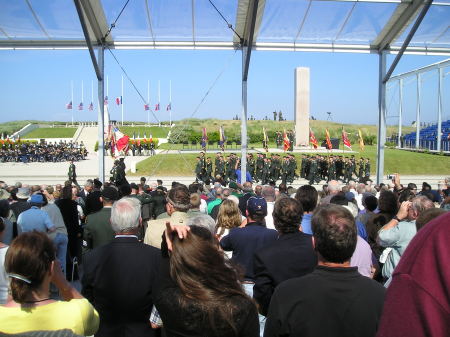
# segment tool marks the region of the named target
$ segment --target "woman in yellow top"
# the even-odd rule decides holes
[[[12,297],[4,306],[0,306],[0,332],[9,334],[24,333],[34,331],[46,331],[46,336],[57,335],[59,330],[69,331],[77,335],[92,335],[97,331],[99,323],[99,316],[91,304],[75,289],[67,282],[55,257],[55,250],[52,242],[45,233],[33,231],[21,234],[11,244],[6,255],[5,268],[10,280],[10,289]],[[56,301],[49,298],[50,286],[51,281],[58,289],[60,294],[64,301]]]

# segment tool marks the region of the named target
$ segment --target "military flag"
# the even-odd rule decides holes
[[[224,151],[225,143],[226,139],[224,131],[224,127],[222,126],[220,126],[219,131],[219,145],[222,151]]]
[[[343,127],[342,130],[342,138],[344,146],[351,150],[352,150],[350,141],[347,134],[344,129]]]
[[[202,137],[201,144],[203,151],[206,151],[206,147],[207,141],[208,140],[206,128],[203,128],[202,133]]]
[[[310,138],[310,142],[313,146],[315,150],[316,149],[318,148],[318,142],[311,128],[310,129],[309,134]]]
[[[268,151],[268,146],[269,140],[266,129],[265,128],[264,126],[263,128],[263,147],[267,153]]]
[[[326,146],[328,150],[332,150],[332,145],[329,132],[327,128],[326,131]]]
[[[285,129],[284,129],[283,133],[283,137],[284,151],[290,150],[289,149],[291,144]]]
[[[360,151],[364,151],[365,146],[361,130],[358,130],[359,136],[359,143]]]

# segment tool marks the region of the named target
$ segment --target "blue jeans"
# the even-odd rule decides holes
[[[68,240],[68,236],[64,234],[60,233],[57,233],[54,239],[54,243],[56,250],[56,257],[59,262],[60,262],[63,273],[64,274],[65,274],[66,268],[66,259]]]
[[[253,290],[254,284],[243,283],[242,285],[246,294],[250,297],[253,298]],[[258,314],[259,318],[260,328],[260,337],[263,337],[264,333],[264,329],[266,320],[266,317],[260,314]]]

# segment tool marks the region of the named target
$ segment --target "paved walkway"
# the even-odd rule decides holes
[[[18,181],[30,184],[53,184],[62,183],[67,179],[67,175],[69,164],[68,162],[59,162],[57,163],[0,163],[0,179],[9,184],[13,184]],[[85,161],[75,162],[77,173],[77,180],[81,185],[86,179],[98,177],[98,158],[96,153],[90,153]],[[420,189],[423,181],[427,181],[433,188],[437,188],[438,182],[444,180],[444,175],[440,176],[435,175],[431,176],[421,175],[414,176],[408,175],[406,176],[401,176],[401,183],[406,184],[412,182],[417,184]],[[188,184],[192,183],[195,179],[194,174],[191,176],[163,176],[145,177],[151,181],[155,181],[161,178],[166,186],[170,185],[172,181],[177,181],[181,183]],[[130,156],[125,158],[125,162],[128,171],[131,167],[133,162],[136,163],[147,158],[143,156],[139,157],[134,157]],[[109,179],[109,173],[113,165],[113,159],[109,156],[105,158],[105,165],[106,179]],[[298,179],[292,185],[296,188],[307,183],[305,179]],[[139,182],[139,176],[128,176],[127,179],[131,182]],[[390,183],[390,181],[385,178],[384,183]],[[320,187],[326,182],[322,181],[319,185]],[[371,180],[376,181],[373,175]],[[173,153],[179,153],[177,150]]]

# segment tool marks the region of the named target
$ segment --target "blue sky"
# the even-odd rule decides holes
[[[311,114],[318,119],[326,119],[328,111],[332,112],[333,120],[340,122],[377,124],[378,56],[369,54],[282,52],[253,51],[248,82],[248,114],[260,119],[267,115],[270,119],[274,110],[281,110],[285,118],[292,120],[294,104],[294,69],[299,66],[310,67],[311,75]],[[242,56],[240,51],[145,50],[137,51],[113,51],[142,94],[147,98],[147,80],[150,80],[150,102],[153,109],[158,99],[158,80],[161,84],[161,110],[157,116],[162,120],[170,119],[165,109],[169,101],[169,79],[172,83],[172,115],[174,120],[190,117],[220,72],[225,69],[222,75],[194,117],[199,118],[211,117],[229,119],[241,112],[241,70]],[[70,121],[72,112],[64,107],[70,100],[70,81],[74,82],[74,108],[81,102],[81,81],[84,81],[84,111],[73,110],[75,121],[97,120],[97,84],[93,68],[87,50],[42,51],[22,50],[18,51],[2,50],[0,54],[0,92],[2,104],[0,122],[28,119]],[[125,79],[124,100],[125,120],[146,121],[147,117],[142,101],[129,82]],[[429,74],[424,77],[423,92],[422,120],[429,122],[436,120],[436,76]],[[107,50],[105,56],[105,69],[109,79],[109,101],[120,95],[121,70]],[[404,72],[445,59],[444,57],[404,55],[395,72]],[[415,118],[415,81],[410,80],[405,82],[404,96],[405,124],[410,124]],[[396,115],[398,88],[392,87],[387,96],[389,115]],[[444,103],[444,116],[450,119],[450,82],[448,74],[444,81],[447,99]],[[94,80],[94,113],[86,109],[91,100],[91,84]],[[120,119],[120,108],[111,104],[111,119]],[[388,118],[388,123],[395,124],[396,118]],[[389,66],[395,56],[388,56]]]

